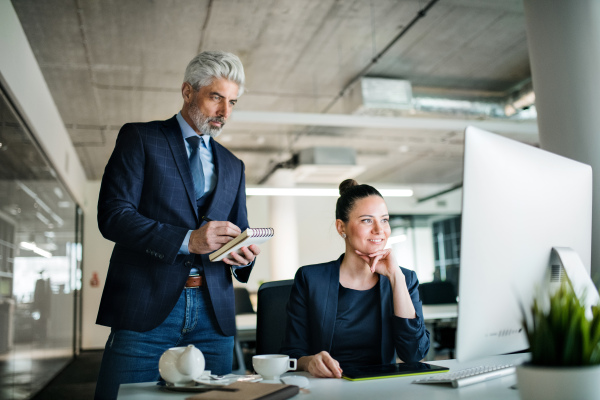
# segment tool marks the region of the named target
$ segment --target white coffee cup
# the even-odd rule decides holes
[[[252,357],[252,363],[255,371],[261,375],[264,380],[279,380],[280,375],[288,371],[296,370],[297,366],[297,360],[286,355],[274,354],[269,354],[267,355],[257,355]]]

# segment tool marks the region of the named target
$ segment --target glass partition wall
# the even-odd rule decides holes
[[[81,279],[81,238],[83,214],[56,174],[6,95],[2,90],[0,96],[0,399],[27,399],[32,397],[72,360],[79,348],[79,314]]]
[[[415,271],[420,283],[446,281],[451,282],[458,294],[458,277],[460,261],[460,245],[461,215],[450,215],[433,214],[429,215],[390,215],[391,236],[388,242],[391,246],[399,264]]]

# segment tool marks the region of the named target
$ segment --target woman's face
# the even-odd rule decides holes
[[[358,250],[363,253],[370,254],[376,251],[384,248],[391,233],[388,210],[385,202],[381,197],[373,195],[356,201],[353,208],[350,213],[348,222],[344,223],[338,219],[338,230],[346,234],[346,243],[350,246],[351,250]]]

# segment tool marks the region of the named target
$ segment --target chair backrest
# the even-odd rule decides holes
[[[457,302],[454,286],[450,281],[434,281],[420,284],[419,287],[419,293],[421,301],[424,305],[433,304],[449,304]]]
[[[261,285],[258,291],[257,298],[257,320],[256,343],[256,354],[278,354],[284,339],[287,315],[286,308],[292,288],[293,280],[286,280],[267,282]]]
[[[256,313],[251,302],[249,293],[245,287],[234,287],[235,305],[235,312],[237,316],[237,314]]]

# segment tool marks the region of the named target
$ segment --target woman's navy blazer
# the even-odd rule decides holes
[[[339,271],[344,254],[337,260],[320,264],[304,266],[297,271],[287,307],[287,328],[281,352],[297,359],[324,351],[331,352],[334,329],[337,313],[339,282]],[[400,267],[405,277],[407,286],[416,312],[416,318],[412,319],[401,318],[394,315],[392,291],[390,281],[383,275],[378,276],[380,280],[381,318],[381,338],[372,338],[381,341],[381,364],[395,363],[395,352],[403,362],[414,362],[423,359],[429,350],[430,342],[429,333],[425,327],[418,290],[418,280],[414,271]]]

